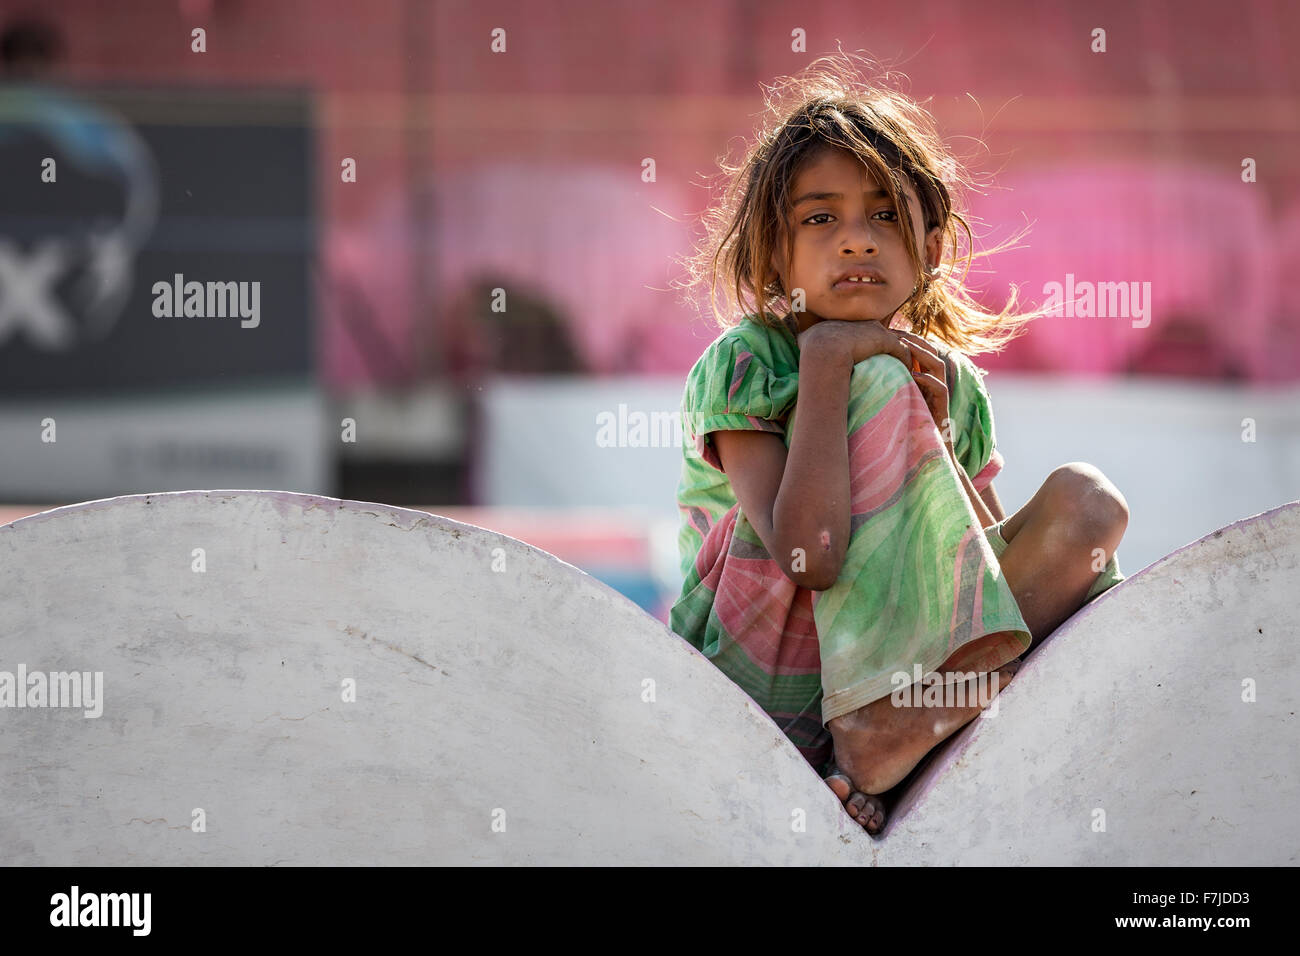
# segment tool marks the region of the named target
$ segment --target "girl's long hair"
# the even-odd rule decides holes
[[[879,70],[870,59],[840,52],[816,60],[797,76],[779,79],[765,90],[765,108],[757,135],[738,163],[719,162],[725,182],[722,200],[704,213],[705,236],[685,263],[688,279],[675,285],[687,293],[705,285],[714,319],[721,330],[733,326],[743,313],[774,327],[791,307],[789,295],[771,266],[773,250],[780,248],[792,211],[790,189],[801,168],[824,149],[843,149],[856,156],[889,194],[900,219],[918,289],[894,315],[910,321],[911,331],[934,338],[969,355],[999,350],[1044,310],[1016,311],[1017,290],[1013,287],[1001,312],[988,312],[969,296],[964,285],[974,259],[994,254],[1018,241],[1022,233],[990,250],[974,252],[974,237],[961,198],[976,186],[943,143],[926,108],[889,85],[894,76],[886,71],[876,85],[864,84],[855,63],[861,60],[863,73]],[[905,177],[917,192],[924,219],[924,235],[937,226],[943,230],[941,265],[932,277],[910,238],[914,236],[911,212],[901,188]],[[720,284],[726,295],[726,310],[720,312],[716,298]]]

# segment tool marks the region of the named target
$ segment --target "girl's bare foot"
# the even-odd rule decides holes
[[[824,780],[844,805],[850,816],[870,834],[877,834],[883,828],[886,816],[884,802],[877,796],[863,793],[854,788],[850,779],[838,766],[834,765]]]
[[[983,689],[985,702],[995,696],[1011,679],[1019,665],[1013,662],[996,671],[997,681],[988,680],[989,675],[980,675],[968,682],[966,699],[976,703],[961,706],[896,706],[892,694],[827,723],[834,741],[836,769],[841,777],[847,777],[856,789],[869,796],[883,793],[901,781],[932,748],[976,717],[982,709],[977,692]],[[977,686],[983,680],[989,681],[987,689]],[[882,804],[880,811],[883,826],[884,809]]]

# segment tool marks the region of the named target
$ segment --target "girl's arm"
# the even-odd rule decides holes
[[[800,353],[798,426],[787,451],[783,438],[771,432],[721,430],[712,436],[741,508],[771,556],[796,585],[822,591],[835,584],[847,552],[850,524],[847,431],[848,404],[852,363],[842,351],[818,348],[809,342]]]
[[[981,497],[985,503],[995,520],[999,522],[1005,520],[1006,514],[991,481],[981,493]]]

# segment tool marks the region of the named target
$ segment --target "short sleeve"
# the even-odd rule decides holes
[[[991,400],[983,379],[984,371],[976,367],[968,357],[955,349],[948,353],[954,364],[955,377],[950,389],[949,411],[954,423],[954,451],[958,460],[970,478],[975,489],[982,492],[1003,468],[1004,460],[997,446]]]
[[[701,459],[719,471],[723,470],[714,444],[709,438],[710,433],[721,430],[759,430],[785,435],[785,420],[796,402],[798,382],[797,370],[783,373],[773,368],[776,363],[771,349],[730,332],[722,336],[707,349],[689,373],[681,407],[684,437]]]

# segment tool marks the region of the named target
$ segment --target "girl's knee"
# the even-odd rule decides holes
[[[1081,533],[1090,538],[1118,540],[1126,529],[1130,511],[1124,497],[1110,480],[1097,467],[1085,462],[1070,462],[1055,469],[1044,482],[1043,489],[1051,514],[1066,520]]]

